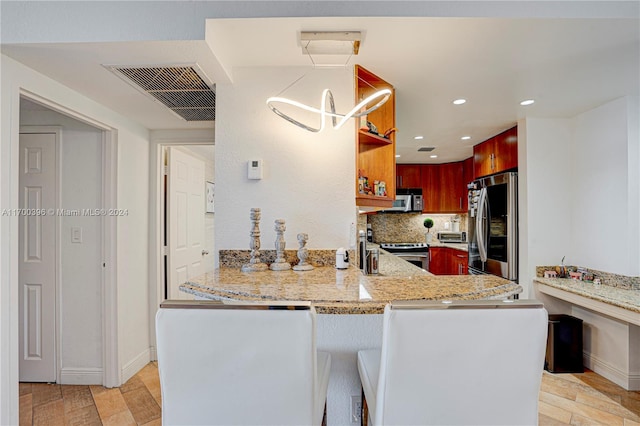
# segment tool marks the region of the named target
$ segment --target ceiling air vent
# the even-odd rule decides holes
[[[436,148],[434,147],[421,147],[417,150],[420,152],[430,152],[434,150]]]
[[[145,94],[160,102],[177,115],[187,121],[215,121],[215,93],[205,79],[204,74],[197,65],[167,66],[115,66],[111,65],[106,67]]]

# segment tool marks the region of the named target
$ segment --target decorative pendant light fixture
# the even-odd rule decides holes
[[[387,88],[377,91],[360,102],[345,114],[337,113],[335,109],[335,104],[333,95],[329,89],[323,89],[321,96],[319,109],[291,99],[278,96],[271,97],[266,100],[266,104],[274,113],[293,124],[310,132],[319,132],[324,129],[327,117],[331,117],[333,128],[337,130],[343,126],[350,118],[357,118],[366,115],[382,106],[390,97],[392,92]],[[358,54],[360,43],[360,32],[302,32],[300,37],[303,53],[309,56],[314,69],[316,65],[311,55],[312,52],[318,54],[349,55],[344,65],[345,69],[352,55]],[[275,106],[277,104],[285,104],[320,115],[320,126],[316,128],[303,123],[286,114]],[[306,73],[280,92],[284,92],[303,78]],[[373,106],[366,108],[373,101],[377,101]],[[329,105],[327,111],[327,100]]]

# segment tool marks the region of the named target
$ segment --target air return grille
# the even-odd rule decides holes
[[[109,69],[145,93],[161,103],[186,121],[215,121],[215,93],[201,76],[201,72],[193,66],[145,67],[108,66]]]
[[[430,152],[434,150],[436,148],[434,147],[421,147],[417,150],[420,152]]]

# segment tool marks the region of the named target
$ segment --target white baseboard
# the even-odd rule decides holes
[[[640,391],[640,374],[632,374],[630,375],[629,376],[629,389],[627,390],[636,391]]]
[[[157,350],[155,346],[154,346],[150,348],[150,355],[151,361],[157,361]]]
[[[631,374],[622,370],[612,365],[592,354],[583,351],[583,360],[584,366],[602,376],[624,388],[626,390],[640,390],[640,376],[635,374]]]
[[[62,368],[60,375],[60,384],[69,385],[103,385],[103,368]]]
[[[150,348],[147,348],[132,360],[125,364],[122,370],[121,374],[122,384],[126,383],[126,382],[148,364],[151,360],[151,353]]]

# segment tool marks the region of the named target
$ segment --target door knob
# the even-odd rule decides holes
[[[206,255],[210,254],[208,253],[210,252],[206,250],[202,250],[202,252],[201,252],[203,256]]]

